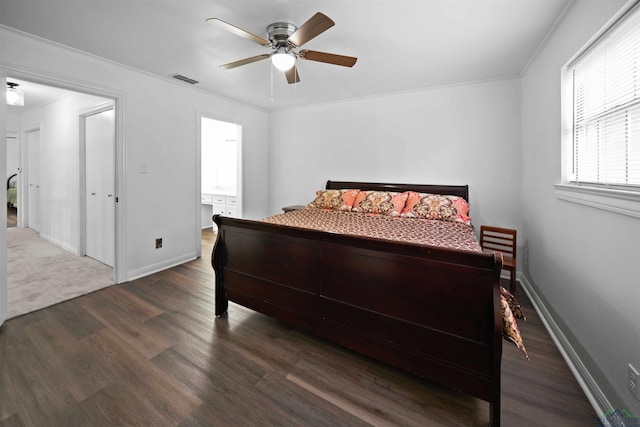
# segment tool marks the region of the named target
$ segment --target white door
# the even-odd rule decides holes
[[[28,205],[27,209],[28,215],[28,227],[40,233],[41,218],[40,199],[41,195],[40,190],[40,130],[35,130],[26,133],[27,159],[27,197]]]
[[[115,132],[114,110],[111,109],[84,117],[85,141],[86,210],[85,219],[85,254],[113,268],[115,256],[115,211],[114,138]]]

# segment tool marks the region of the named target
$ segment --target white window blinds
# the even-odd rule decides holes
[[[568,70],[573,79],[573,166],[572,180],[576,182],[640,187],[640,7],[634,7],[570,66]]]

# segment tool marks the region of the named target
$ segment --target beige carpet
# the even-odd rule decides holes
[[[7,249],[8,319],[24,314],[85,294],[113,285],[113,269],[89,257],[80,257],[41,239],[36,232],[28,228],[8,228],[7,233]]]

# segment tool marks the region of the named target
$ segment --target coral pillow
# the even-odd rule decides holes
[[[353,206],[352,211],[357,212],[380,214],[392,216],[400,216],[407,199],[407,193],[388,192],[380,191],[360,191],[355,200]]]
[[[401,215],[404,217],[421,218],[465,223],[470,226],[470,219],[468,215],[469,210],[469,206],[466,200],[462,197],[449,195],[439,195],[424,193],[419,193],[411,191],[407,193],[407,200]]]
[[[307,205],[307,207],[312,208],[326,209],[344,211],[351,211],[355,199],[359,192],[357,189],[341,189],[339,190],[320,190],[316,192],[316,197],[312,202]]]

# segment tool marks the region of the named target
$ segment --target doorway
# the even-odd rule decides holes
[[[40,192],[40,197],[35,198],[40,202],[39,213],[32,222],[40,222],[40,230],[45,233],[45,240],[78,256],[80,245],[80,217],[84,207],[80,203],[80,191],[79,170],[84,161],[78,156],[79,134],[78,114],[106,102],[110,103],[114,124],[114,141],[112,145],[112,187],[111,198],[117,200],[118,190],[123,188],[124,164],[123,160],[124,144],[123,132],[124,114],[120,107],[122,102],[121,95],[86,86],[77,87],[75,83],[63,81],[58,78],[27,74],[18,70],[12,70],[10,79],[15,80],[20,79],[20,84],[26,94],[24,107],[7,107],[8,113],[2,117],[7,135],[17,134],[20,154],[19,193],[20,206],[25,205],[25,209],[18,209],[18,230],[22,219],[22,227],[28,227],[28,145],[36,146],[37,142],[27,141],[38,134],[27,135],[35,123],[40,122],[40,176],[32,176],[32,181]],[[108,283],[122,283],[126,276],[126,265],[124,253],[120,248],[125,247],[125,234],[118,224],[123,224],[124,210],[114,208],[111,212],[114,218],[109,222],[114,225],[111,234],[114,245],[111,267],[105,266],[108,270]],[[7,294],[8,280],[0,280],[0,295]],[[8,301],[0,297],[0,314],[6,312]],[[98,275],[84,273],[81,277],[90,278]],[[37,96],[28,96],[31,90],[37,91]],[[69,280],[75,276],[68,270]],[[5,254],[14,250],[4,248]],[[38,272],[45,273],[43,268],[37,268]],[[32,158],[31,163],[38,164],[37,160]],[[57,143],[65,144],[58,149]],[[27,105],[28,102],[41,103]],[[37,177],[42,181],[37,184]],[[62,235],[62,239],[55,238]]]
[[[242,126],[236,123],[226,122],[203,116],[201,120],[201,183],[202,228],[212,227],[212,215],[217,214],[234,217],[242,217]]]

